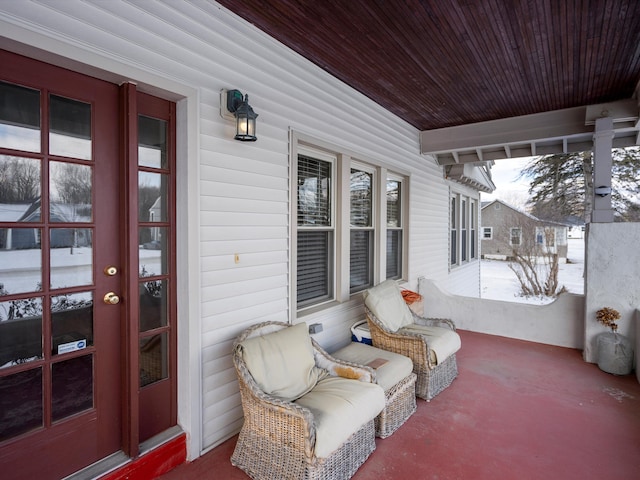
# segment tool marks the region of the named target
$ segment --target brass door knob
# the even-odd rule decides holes
[[[118,270],[117,269],[115,266],[109,266],[104,269],[104,273],[108,276],[114,276],[116,275]]]
[[[105,303],[109,305],[114,305],[119,303],[120,299],[118,295],[117,295],[113,292],[109,292],[105,294],[103,298],[104,302]]]

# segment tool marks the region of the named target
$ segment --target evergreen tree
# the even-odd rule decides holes
[[[578,216],[588,221],[592,210],[593,172],[593,163],[591,151],[568,154],[549,155],[534,158],[521,173],[519,178],[531,178],[531,184],[529,189],[531,213],[539,218],[563,222],[568,216]],[[624,149],[613,149],[612,154],[612,205],[616,213],[616,219],[623,221],[640,221],[640,148],[635,147]]]

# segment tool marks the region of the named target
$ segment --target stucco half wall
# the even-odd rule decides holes
[[[586,280],[585,285],[586,303],[584,359],[592,363],[597,362],[597,335],[608,330],[596,321],[596,310],[605,307],[617,309],[621,315],[618,325],[618,333],[626,336],[635,344],[637,333],[633,320],[640,305],[640,248],[638,240],[640,239],[640,222],[623,222],[619,223],[591,223],[587,225],[587,235],[585,265]]]
[[[545,305],[535,305],[453,295],[442,291],[432,280],[421,277],[419,281],[419,292],[424,298],[424,313],[426,317],[451,318],[459,329],[571,348],[583,349],[584,325],[585,299],[584,295],[562,294],[552,303]]]

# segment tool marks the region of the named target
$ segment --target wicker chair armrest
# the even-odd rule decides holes
[[[245,422],[251,421],[256,424],[266,423],[268,418],[272,420],[268,423],[280,425],[281,426],[269,430],[269,435],[273,438],[280,437],[280,442],[304,451],[307,458],[313,458],[315,446],[316,430],[313,413],[307,408],[290,401],[271,395],[263,391],[254,380],[243,361],[234,355],[234,364],[238,377]],[[292,431],[297,432],[297,435],[292,435]]]
[[[314,347],[314,355],[316,362],[316,366],[327,370],[331,376],[337,376],[350,379],[354,379],[369,383],[375,383],[376,379],[375,370],[370,367],[357,364],[333,357],[328,353],[316,342],[312,339]]]
[[[448,328],[454,331],[457,331],[454,323],[451,319],[443,318],[431,318],[423,317],[412,312],[413,318],[415,323],[419,325],[430,326],[434,326]]]
[[[428,345],[426,340],[423,336],[406,332],[392,332],[386,328],[374,314],[369,309],[365,307],[369,327],[372,338],[373,345],[381,349],[397,353],[408,357],[413,361],[414,365],[429,365]]]

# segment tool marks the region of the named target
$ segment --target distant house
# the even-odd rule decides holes
[[[0,250],[14,250],[40,248],[41,242],[41,230],[37,228],[14,228],[0,229]],[[40,222],[42,217],[41,208],[41,199],[37,198],[30,204],[4,204],[0,205],[1,212],[0,221],[23,222],[28,225],[35,222]],[[50,230],[49,248],[57,248],[91,245],[91,230],[82,228],[55,228]],[[84,204],[68,204],[56,202],[51,202],[49,216],[51,222],[67,223],[74,222],[87,222],[91,220],[91,206]]]
[[[568,226],[568,239],[581,239],[585,238],[585,223],[583,219],[579,217],[575,216],[569,216],[565,221]]]
[[[557,222],[542,220],[532,215],[517,209],[500,200],[495,200],[481,205],[481,246],[482,258],[506,260],[512,258],[517,250],[531,252],[539,251],[539,254],[550,253],[557,254],[560,262],[566,262],[567,254],[567,240],[568,226]]]

